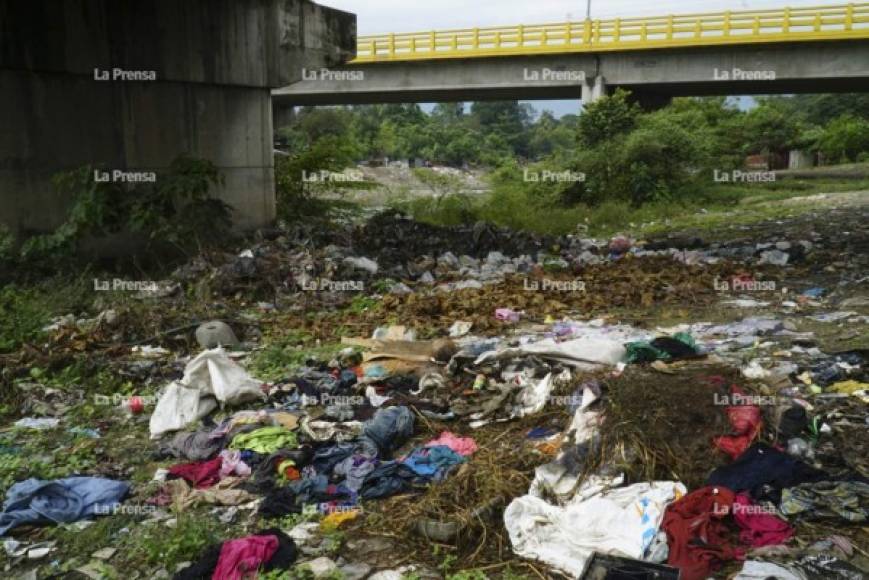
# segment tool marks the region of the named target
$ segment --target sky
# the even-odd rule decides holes
[[[410,32],[443,29],[555,22],[585,19],[586,0],[441,0],[431,1],[409,0],[314,0],[321,4],[357,14],[357,28],[360,35],[394,32]],[[661,0],[641,2],[634,0],[591,0],[591,18],[650,16],[731,10],[744,10],[845,4],[847,0]],[[559,115],[579,112],[579,101],[537,101],[532,104],[538,110],[549,110]]]

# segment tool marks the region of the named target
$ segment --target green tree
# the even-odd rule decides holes
[[[581,143],[588,147],[594,147],[606,141],[625,134],[634,129],[641,112],[640,107],[635,103],[630,103],[628,99],[629,93],[619,88],[613,95],[604,97],[586,106],[579,120],[579,134]]]
[[[869,151],[869,120],[859,118],[852,115],[842,115],[829,123],[820,135],[817,145],[818,150],[822,152],[828,161],[834,163],[841,163],[857,161],[860,154]]]

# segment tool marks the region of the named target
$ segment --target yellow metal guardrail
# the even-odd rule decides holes
[[[358,37],[356,63],[539,54],[544,53],[589,52],[711,45],[869,38],[869,3],[852,3],[847,5],[675,15],[661,17],[594,20],[553,24],[510,26],[364,36]]]

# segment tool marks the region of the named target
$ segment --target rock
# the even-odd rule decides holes
[[[92,557],[101,560],[108,560],[117,552],[117,548],[108,547],[97,551],[92,554]]]
[[[366,554],[386,551],[394,549],[394,543],[386,538],[378,537],[370,537],[357,540],[348,541],[347,547],[355,552],[365,553]]]
[[[329,575],[338,570],[337,564],[332,559],[325,557],[321,557],[310,561],[304,564],[309,567],[315,578],[323,577]]]
[[[449,269],[457,269],[460,263],[458,258],[451,252],[446,252],[437,259],[438,265],[443,266]]]
[[[371,566],[362,562],[356,563],[348,563],[338,568],[346,580],[361,580],[367,576],[371,572],[372,568]]]
[[[377,262],[368,258],[362,257],[346,257],[342,262],[346,265],[352,266],[354,269],[366,271],[373,275],[377,273],[379,268]]]
[[[779,266],[783,266],[787,264],[790,258],[788,253],[778,250],[762,251],[758,264],[770,264]]]
[[[196,339],[200,346],[205,349],[211,349],[219,346],[238,347],[240,343],[231,328],[225,323],[221,321],[210,321],[199,326],[195,332]]]
[[[314,543],[317,538],[315,533],[319,528],[319,522],[304,522],[306,523],[301,523],[292,528],[287,534],[291,538],[298,544],[303,545]]]

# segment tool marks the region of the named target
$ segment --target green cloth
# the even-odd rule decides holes
[[[281,426],[268,426],[249,432],[238,435],[233,439],[229,447],[232,449],[241,449],[250,450],[262,454],[270,454],[280,449],[287,448],[294,448],[298,446],[297,438],[294,432],[287,429]]]
[[[857,481],[843,481],[839,482],[824,481],[813,483],[805,483],[782,491],[780,510],[784,515],[803,517],[807,519],[840,518],[850,522],[861,523],[869,520],[869,484]]]
[[[651,344],[655,341],[637,341],[626,344],[627,358],[627,363],[640,363],[653,362],[658,360],[669,361],[673,358],[670,353]],[[673,335],[671,338],[677,340],[696,352],[696,343],[691,335],[686,332],[680,332]]]

